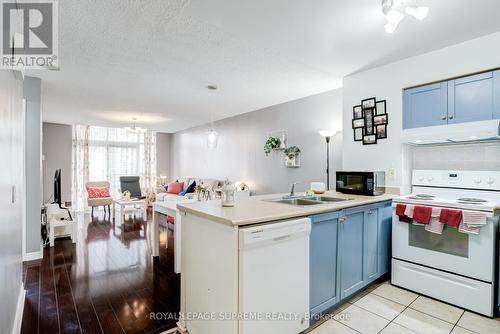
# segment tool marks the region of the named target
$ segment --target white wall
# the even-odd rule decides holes
[[[343,170],[380,170],[388,172],[391,168],[396,171],[394,179],[388,178],[388,186],[401,187],[403,192],[409,190],[410,172],[413,167],[413,153],[411,149],[401,143],[400,139],[402,128],[402,88],[445,79],[479,71],[500,67],[500,32],[428,53],[400,61],[345,77],[343,87],[344,140],[343,157]],[[380,140],[378,144],[364,146],[359,142],[354,142],[351,128],[352,114],[352,107],[360,104],[362,99],[369,98],[375,96],[378,100],[387,99],[387,111],[389,115],[388,139]],[[433,150],[439,152],[443,148],[437,147]],[[463,157],[464,161],[470,159]],[[463,164],[459,163],[457,169]]]
[[[171,161],[173,178],[184,176],[237,180],[246,182],[250,187],[253,194],[288,192],[291,182],[300,182],[296,189],[301,190],[308,188],[311,181],[326,181],[325,166],[326,156],[325,139],[318,134],[318,130],[326,128],[340,129],[342,122],[342,91],[340,89],[285,103],[226,119],[216,123],[215,127],[219,135],[218,147],[214,151],[206,147],[206,133],[209,129],[208,125],[176,133],[172,138]],[[301,167],[294,169],[284,167],[283,153],[274,152],[266,158],[263,150],[269,131],[284,129],[288,131],[288,145],[300,146],[301,151]],[[333,180],[335,171],[341,167],[342,134],[337,134],[331,146],[331,180]]]
[[[172,134],[166,133],[162,133],[158,132],[156,135],[156,148],[157,176],[164,175],[170,178],[170,147],[172,138]]]

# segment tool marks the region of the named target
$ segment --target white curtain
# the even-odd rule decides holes
[[[143,133],[130,131],[120,128],[113,128],[75,125],[74,129],[73,150],[74,163],[73,170],[74,179],[73,184],[73,196],[76,210],[81,211],[87,209],[85,183],[89,181],[110,181],[110,192],[113,197],[120,197],[120,176],[134,175],[139,176],[143,195],[151,202],[153,195],[153,189],[156,179],[156,133],[151,131]]]
[[[144,190],[144,195],[146,196],[148,204],[154,200],[154,195],[153,188],[156,184],[156,133],[148,131],[144,135],[144,178],[142,183]]]
[[[72,207],[78,212],[83,211],[87,208],[85,184],[89,179],[89,137],[90,127],[81,125],[73,125],[72,156]]]

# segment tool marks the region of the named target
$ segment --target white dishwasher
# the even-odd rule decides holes
[[[311,229],[311,223],[309,218],[304,218],[239,229],[239,315],[241,319],[239,323],[239,334],[294,334],[299,333],[308,328],[309,324],[307,317],[309,313],[309,237]]]

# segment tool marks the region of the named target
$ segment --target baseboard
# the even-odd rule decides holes
[[[19,334],[21,331],[23,315],[25,300],[25,296],[26,292],[24,288],[24,284],[22,282],[18,298],[16,310],[13,327],[12,332],[12,334]]]
[[[39,251],[27,253],[23,254],[23,262],[38,260],[43,258],[43,247],[41,246]]]

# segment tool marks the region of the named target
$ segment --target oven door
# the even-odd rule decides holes
[[[436,234],[426,231],[424,226],[414,225],[400,221],[393,208],[392,238],[392,256],[397,259],[411,262],[437,269],[492,283],[494,275],[493,269],[495,268],[494,262],[495,256],[494,252],[498,217],[489,217],[486,225],[482,227],[478,235],[461,233],[457,229],[445,226],[441,235]]]

